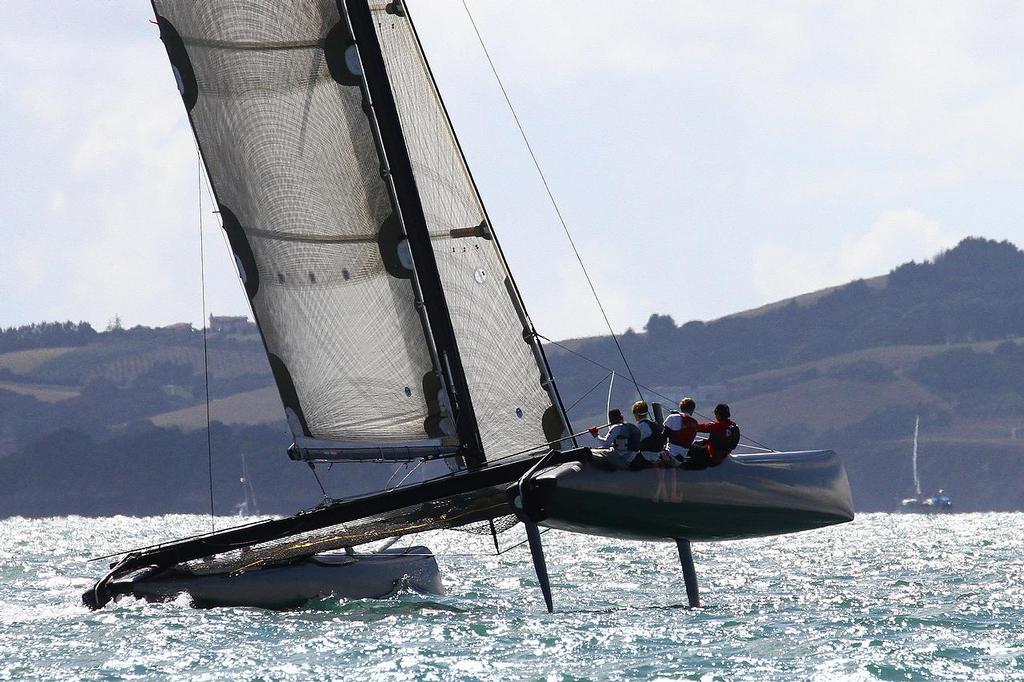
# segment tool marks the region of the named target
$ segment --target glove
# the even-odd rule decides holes
[[[596,438],[598,437],[598,427],[594,426],[588,427],[588,431],[591,435],[592,436]]]

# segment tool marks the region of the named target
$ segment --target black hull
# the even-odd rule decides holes
[[[732,456],[718,467],[701,470],[654,468],[637,471],[607,471],[589,463],[561,465],[536,474],[538,503],[542,509],[539,524],[560,530],[632,540],[668,540],[713,541],[763,537],[811,529],[851,521],[855,517],[846,473],[837,455],[829,450]]]

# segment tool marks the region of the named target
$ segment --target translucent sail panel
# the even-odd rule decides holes
[[[488,225],[483,209],[403,3],[371,0],[377,31],[438,266],[487,459],[491,460],[543,444],[561,434],[561,420],[544,385],[536,348],[524,337],[525,314]]]
[[[205,2],[156,0],[161,31],[221,208],[223,222],[265,343],[296,442],[332,441],[332,445],[396,443],[438,444],[441,437],[437,388],[423,325],[417,312],[411,276],[364,102],[355,50],[346,51],[347,24],[342,23],[335,0],[255,2],[248,0]]]

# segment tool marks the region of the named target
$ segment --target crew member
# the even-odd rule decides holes
[[[662,461],[667,465],[677,467],[682,465],[697,433],[698,423],[692,415],[696,407],[695,399],[685,396],[679,403],[679,412],[672,414],[665,419],[663,434],[667,440],[662,455]]]
[[[723,462],[738,444],[740,439],[740,432],[738,427],[731,419],[730,409],[727,404],[721,403],[714,408],[715,421],[698,423],[697,428],[698,433],[708,433],[708,438],[692,445],[689,449],[687,458],[684,466],[688,469],[701,469],[717,466]]]
[[[649,411],[647,403],[642,399],[632,404],[632,411],[641,439],[638,446],[639,455],[633,461],[631,468],[638,469],[656,465],[661,457],[661,451],[665,443],[662,427],[649,417]]]
[[[608,414],[610,428],[604,437],[598,436],[598,428],[593,426],[588,429],[592,436],[596,438],[601,447],[592,449],[592,454],[595,462],[607,468],[616,469],[626,469],[630,467],[637,455],[641,438],[640,430],[635,424],[625,423],[621,410],[617,409],[611,409]]]

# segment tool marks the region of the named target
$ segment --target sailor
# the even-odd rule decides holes
[[[647,403],[642,399],[633,403],[632,411],[641,439],[638,447],[639,455],[633,461],[631,468],[637,469],[654,466],[658,463],[661,457],[661,451],[665,443],[662,427],[649,417],[649,411]]]
[[[600,447],[592,449],[593,458],[595,462],[607,468],[616,469],[628,469],[636,457],[641,439],[640,430],[635,424],[625,423],[621,410],[613,409],[607,413],[610,427],[605,437],[599,437],[597,427],[590,427],[589,431],[598,441]]]
[[[717,419],[713,422],[702,422],[697,425],[698,433],[708,433],[708,438],[693,444],[689,449],[687,458],[684,466],[688,469],[703,469],[717,466],[723,462],[738,444],[740,439],[740,432],[738,427],[731,419],[730,407],[726,404],[720,403],[715,407],[714,414]]]
[[[697,433],[698,422],[692,415],[696,407],[695,399],[685,396],[679,403],[679,412],[671,414],[665,421],[663,434],[667,439],[662,455],[662,460],[665,464],[675,467],[682,466]]]

